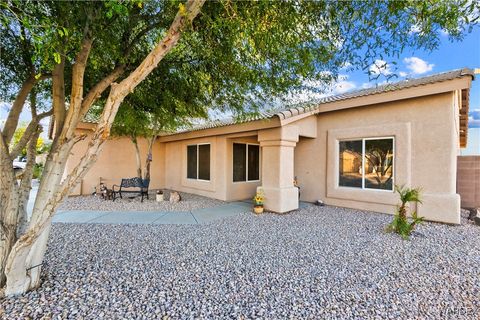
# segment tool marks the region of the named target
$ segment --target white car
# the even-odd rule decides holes
[[[13,168],[16,170],[22,169],[21,170],[25,169],[26,165],[26,161],[27,162],[25,158],[18,158],[13,161]]]

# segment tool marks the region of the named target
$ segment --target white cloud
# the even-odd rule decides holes
[[[420,33],[421,30],[420,25],[416,24],[415,24],[413,25],[412,25],[409,31],[410,34],[416,33]]]
[[[351,63],[347,61],[348,62],[345,62],[342,64],[340,69],[343,70],[344,70],[352,66],[352,65]]]
[[[367,89],[373,87],[373,83],[369,82],[366,82],[362,84],[361,87],[363,89]]]
[[[410,70],[412,74],[423,74],[432,70],[435,65],[434,64],[430,64],[427,62],[417,57],[411,57],[409,58],[405,58],[404,61],[405,65],[406,63],[406,68]]]
[[[392,74],[391,67],[386,61],[379,59],[377,59],[369,68],[370,73],[373,74],[377,75],[381,74],[385,76]]]
[[[401,77],[405,77],[409,74],[407,72],[401,71],[399,73],[400,78]]]
[[[332,92],[335,94],[342,94],[346,92],[350,91],[356,88],[357,87],[355,83],[351,81],[342,80],[334,84]]]
[[[325,82],[321,81],[311,80],[307,80],[303,81],[304,89],[294,92],[292,92],[286,96],[287,101],[296,102],[304,102],[314,100],[318,100],[329,96],[341,94],[348,92],[357,88],[357,84],[353,81],[349,81],[349,75],[339,74],[337,81],[326,87]]]
[[[335,95],[345,93],[354,89],[358,87],[357,86],[354,81],[349,81],[349,76],[345,74],[340,74],[337,81],[333,84],[332,85],[330,89],[331,93]]]

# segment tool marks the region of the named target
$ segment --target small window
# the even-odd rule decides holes
[[[210,181],[210,144],[200,144],[198,145],[191,145],[187,146],[187,178],[190,179],[205,180]]]
[[[259,165],[260,161],[259,156],[259,151],[260,147],[257,145],[248,145],[248,157],[247,155],[248,163],[247,167],[248,169],[248,180],[250,181],[259,180]]]
[[[191,145],[187,146],[187,178],[192,179],[197,179],[197,145]]]
[[[246,169],[247,165],[246,160],[246,151],[247,145],[245,144],[234,143],[233,146],[233,181],[236,182],[242,181],[246,181]]]
[[[203,180],[210,180],[210,145],[208,144],[204,144],[202,145],[198,145],[198,179]]]
[[[260,151],[260,147],[257,145],[249,144],[233,143],[233,182],[252,181],[258,181],[259,179]]]
[[[389,190],[393,191],[394,163],[394,138],[371,138],[356,140],[339,142],[339,186],[367,189]]]

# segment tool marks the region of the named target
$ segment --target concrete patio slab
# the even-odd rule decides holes
[[[94,219],[110,214],[112,212],[98,211],[77,210],[75,211],[58,211],[53,218],[51,222],[70,223],[86,223]]]
[[[253,206],[253,204],[251,200],[241,200],[243,201],[239,201],[229,202],[229,204],[233,205],[240,206],[251,209]]]
[[[131,212],[133,211],[125,212],[113,211],[106,215],[101,216],[91,220],[87,222],[92,223],[118,224],[150,224],[159,219],[163,216],[167,214],[167,212]]]
[[[191,212],[167,212],[167,213],[160,217],[156,220],[151,223],[153,224],[198,224],[197,220],[196,219],[192,214]]]
[[[190,212],[173,212],[151,211],[104,211],[74,210],[70,211],[62,210],[58,211],[54,217],[52,222],[69,223],[89,223],[112,224],[199,224],[208,223],[217,219],[229,217],[237,215],[241,213],[252,211],[252,203],[249,201],[236,201],[229,203],[209,208],[193,210]],[[310,205],[311,204],[300,201],[300,209]]]

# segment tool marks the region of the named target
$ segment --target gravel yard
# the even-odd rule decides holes
[[[468,223],[458,226],[429,223],[420,226],[411,241],[403,241],[399,236],[382,231],[392,216],[342,208],[310,206],[286,216],[267,214],[259,216],[247,213],[205,225],[118,225],[54,224],[45,261],[43,285],[36,291],[14,299],[3,299],[0,305],[3,318],[70,318],[103,319],[201,318],[250,318],[427,319],[477,319],[480,312],[480,228]]]
[[[197,209],[209,208],[226,202],[193,194],[180,192],[181,197],[181,201],[177,203],[169,203],[170,190],[165,190],[164,198],[168,201],[155,202],[156,191],[152,190],[149,194],[149,199],[144,198],[142,203],[141,198],[133,194],[118,198],[115,201],[102,199],[99,195],[95,196],[90,195],[86,196],[73,196],[66,199],[58,210],[84,210],[107,211],[189,211]]]

